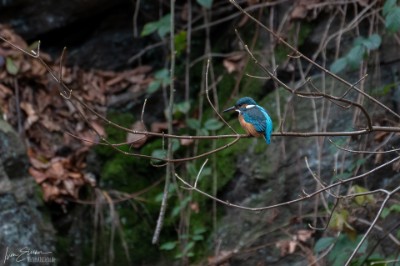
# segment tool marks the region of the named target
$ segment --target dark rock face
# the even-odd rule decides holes
[[[25,38],[29,39],[41,34],[64,27],[68,24],[75,22],[85,17],[91,17],[104,11],[121,2],[121,1],[94,0],[90,1],[57,1],[47,0],[43,1],[23,0],[18,0],[16,1],[2,1],[0,4],[0,23],[7,23],[20,34]]]
[[[2,261],[6,261],[6,265],[35,265],[34,260],[39,258],[50,261],[58,259],[55,253],[54,239],[54,232],[51,222],[46,220],[44,213],[38,210],[41,206],[40,198],[34,195],[36,185],[33,180],[28,174],[28,162],[24,145],[15,131],[4,121],[0,119],[0,222],[0,255]]]
[[[0,23],[9,25],[28,42],[41,41],[43,51],[50,54],[54,57],[60,57],[63,47],[67,47],[68,51],[66,58],[69,65],[78,65],[82,68],[93,69],[125,69],[130,67],[129,59],[143,48],[143,40],[135,39],[132,27],[132,18],[134,10],[134,5],[128,1],[119,0],[113,1],[102,0],[98,1],[54,1],[48,0],[44,1],[21,0],[17,1],[0,1]]]

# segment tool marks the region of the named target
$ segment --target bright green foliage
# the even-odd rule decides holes
[[[384,5],[383,8],[382,13],[385,19],[385,29],[391,33],[396,33],[400,28],[400,8],[397,4],[397,0],[387,0]]]
[[[159,20],[157,21],[146,23],[141,33],[141,36],[146,36],[151,34],[157,31],[158,34],[162,39],[167,33],[171,32],[171,14],[167,14]]]
[[[180,32],[174,35],[174,39],[175,51],[177,56],[181,55],[185,50],[186,46],[187,42],[186,44],[187,32],[185,31],[180,31]]]
[[[368,194],[366,195],[358,196],[354,198],[354,200],[358,205],[363,206],[366,204],[374,204],[376,203],[375,199],[372,194]],[[353,185],[350,190],[350,193],[353,194],[368,193],[369,191],[369,190],[361,186],[357,185]]]

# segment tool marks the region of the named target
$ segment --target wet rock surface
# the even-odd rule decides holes
[[[38,188],[33,179],[28,175],[28,162],[25,148],[21,139],[6,121],[0,120],[0,183],[1,187],[0,196],[0,255],[3,261],[7,261],[7,265],[34,265],[28,261],[28,256],[32,259],[39,257],[47,257],[51,260],[55,256],[55,239],[53,227],[47,215],[41,198],[35,193],[38,193]],[[28,253],[35,253],[28,255]]]

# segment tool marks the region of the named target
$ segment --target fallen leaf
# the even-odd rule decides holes
[[[310,239],[314,232],[315,231],[305,229],[301,229],[296,232],[296,237],[299,241],[304,242],[305,242]]]
[[[27,118],[25,121],[24,129],[26,130],[30,128],[32,124],[34,124],[37,120],[38,122],[39,117],[36,113],[32,104],[27,102],[21,102],[20,105],[21,109],[26,113],[27,117]]]
[[[180,139],[180,144],[183,146],[189,146],[193,144],[194,142],[194,140],[192,139]]]
[[[44,172],[38,170],[33,167],[30,167],[29,170],[29,174],[35,179],[36,183],[40,184],[47,179],[47,177],[44,173]]]
[[[231,55],[223,60],[223,64],[228,73],[239,72],[240,72],[244,69],[246,62],[246,54],[243,52],[236,52]]]
[[[146,135],[129,133],[127,135],[126,141],[132,145],[132,147],[136,148],[140,148],[142,146],[146,143],[148,137]],[[132,130],[137,131],[145,131],[146,129],[141,121],[136,121],[131,127]]]

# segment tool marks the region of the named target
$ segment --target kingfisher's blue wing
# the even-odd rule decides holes
[[[251,123],[253,125],[257,132],[264,133],[265,135],[265,139],[268,144],[270,143],[270,139],[272,132],[273,128],[273,124],[271,119],[266,110],[260,106],[256,105],[255,107],[250,109],[243,113],[243,117],[244,119],[247,123]]]

